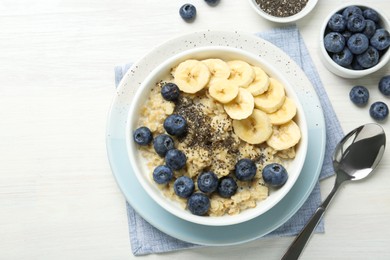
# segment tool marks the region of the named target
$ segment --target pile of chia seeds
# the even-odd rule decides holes
[[[256,0],[256,2],[263,11],[270,15],[277,17],[288,17],[296,14],[300,12],[306,5],[308,1],[309,0]]]

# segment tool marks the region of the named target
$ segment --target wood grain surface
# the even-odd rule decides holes
[[[106,154],[105,133],[107,116],[114,92],[114,66],[139,59],[155,46],[167,40],[185,33],[202,30],[223,30],[255,33],[280,25],[265,21],[253,11],[247,1],[222,0],[218,6],[210,7],[202,0],[187,0],[197,6],[198,14],[194,23],[185,23],[178,14],[179,7],[188,1],[178,0],[35,0],[0,0],[0,259],[135,259],[130,248],[125,201],[112,175]],[[344,185],[325,216],[326,234],[314,234],[301,259],[390,259],[390,152],[386,151],[383,159],[375,175],[367,181]],[[389,66],[365,78],[352,80],[340,78],[329,72],[322,64],[319,49],[319,28],[330,11],[347,1],[319,1],[313,12],[297,23],[345,132],[365,123],[374,121],[368,115],[368,107],[358,108],[349,101],[348,94],[351,87],[358,84],[368,87],[371,95],[370,101],[384,100],[390,107],[390,100],[379,93],[377,86],[379,79],[390,72]],[[210,247],[142,257],[148,259],[243,259],[280,259],[293,237],[260,240],[232,247]],[[373,6],[384,11],[389,18],[390,3],[386,0],[372,1]],[[334,183],[332,177],[321,183],[323,196],[327,195]],[[390,124],[388,120],[382,123],[389,135]]]

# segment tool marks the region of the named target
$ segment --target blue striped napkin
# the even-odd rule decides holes
[[[274,44],[288,54],[303,70],[313,85],[316,92],[319,97],[324,112],[326,128],[327,138],[325,158],[320,175],[320,180],[333,175],[333,168],[331,159],[333,151],[338,142],[343,136],[343,132],[327,95],[301,35],[295,25],[286,27],[276,28],[265,32],[257,33],[256,36],[260,37]],[[128,203],[126,203],[128,217],[130,241],[133,255],[142,255],[166,252],[196,247],[200,246],[176,239],[162,232],[155,228],[138,215]],[[318,182],[308,199],[295,215],[279,228],[268,234],[264,237],[287,236],[297,235],[314,212],[321,202],[320,186]],[[124,75],[131,66],[131,63],[115,67],[115,80],[117,86]],[[317,227],[316,232],[324,232],[324,224],[322,220]]]

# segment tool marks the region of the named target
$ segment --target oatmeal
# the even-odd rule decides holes
[[[269,185],[263,180],[262,171],[265,166],[274,163],[281,165],[295,158],[295,145],[300,141],[300,128],[293,120],[296,114],[295,103],[287,97],[283,85],[275,79],[270,77],[260,68],[238,60],[229,61],[213,58],[201,61],[195,60],[186,60],[173,69],[171,75],[157,83],[151,90],[149,97],[140,111],[139,126],[148,128],[154,139],[153,143],[138,146],[142,154],[147,159],[150,174],[165,196],[180,203],[195,215],[219,216],[239,214],[243,210],[254,207],[269,196]],[[175,153],[185,158],[179,160]],[[178,163],[184,163],[179,167],[175,168]],[[155,168],[163,165],[171,166],[165,167]],[[157,140],[163,140],[156,144]]]

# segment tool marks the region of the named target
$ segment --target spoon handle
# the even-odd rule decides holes
[[[282,258],[282,260],[293,260],[298,259],[300,255],[308,241],[311,235],[318,224],[323,215],[325,211],[325,208],[321,207],[319,207],[311,218],[310,220],[305,226],[300,233],[295,239],[286,252]]]
[[[292,243],[282,258],[282,260],[293,260],[298,259],[300,255],[312,234],[325,212],[325,211],[336,192],[340,186],[340,184],[345,180],[340,178],[336,178],[335,184],[332,190],[322,204],[318,207],[313,215]]]

